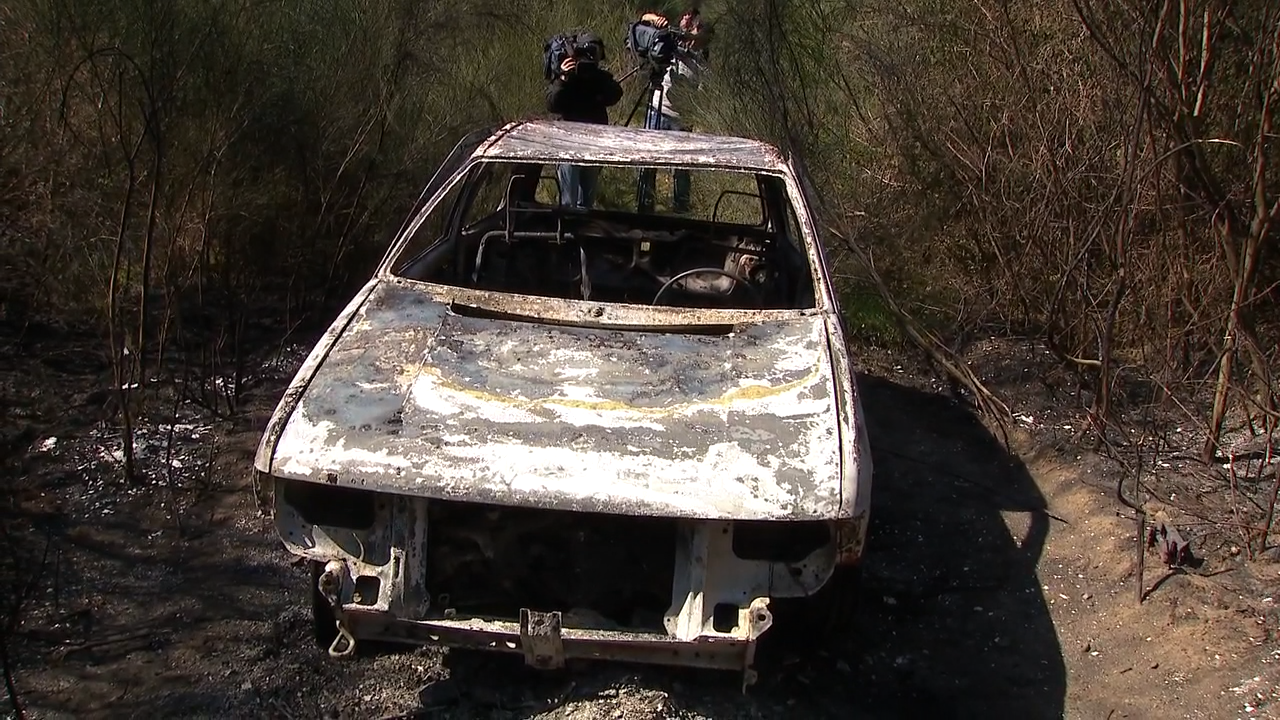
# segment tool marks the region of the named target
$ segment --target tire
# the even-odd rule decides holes
[[[317,561],[310,561],[310,595],[312,604],[313,632],[314,638],[318,647],[327,652],[338,635],[336,624],[336,617],[328,601],[320,592],[318,586],[319,578],[323,572],[324,564]]]

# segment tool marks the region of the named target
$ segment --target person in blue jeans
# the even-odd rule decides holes
[[[621,99],[623,92],[621,86],[611,73],[600,66],[605,57],[604,42],[592,32],[581,32],[575,38],[585,50],[581,57],[568,57],[562,60],[547,89],[547,109],[558,120],[598,124],[608,124],[608,109]],[[589,208],[594,205],[599,167],[563,164],[556,167],[560,190],[561,205]]]
[[[698,9],[693,6],[680,17],[680,29],[684,33],[677,58],[663,76],[661,87],[654,89],[646,114],[644,128],[671,131],[683,131],[688,129],[670,102],[670,96],[673,85],[678,87],[677,78],[692,79],[696,77],[694,64],[699,55],[705,58],[705,48],[698,37],[704,28]],[[690,210],[691,176],[687,169],[674,169],[672,211],[680,215]],[[656,168],[646,168],[641,171],[639,190],[639,208],[641,212],[653,212],[656,201]],[[642,17],[658,27],[665,27],[668,23],[665,17],[652,13],[647,13]]]

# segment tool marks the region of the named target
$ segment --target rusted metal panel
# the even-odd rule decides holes
[[[475,152],[477,158],[551,162],[563,162],[677,165],[717,167],[780,174],[787,168],[787,163],[778,150],[769,144],[749,139],[679,131],[658,131],[632,127],[556,121],[513,122],[500,130]]]
[[[607,659],[645,663],[736,670],[749,667],[755,639],[711,638],[697,642],[684,642],[656,634],[571,628],[561,629],[560,639],[565,659]],[[348,613],[352,632],[359,638],[418,644],[434,643],[448,646],[511,653],[523,653],[519,622],[478,619],[409,621],[383,613],[356,610]]]
[[[269,475],[272,471],[272,462],[278,441],[286,423],[307,390],[312,377],[328,356],[330,350],[338,340],[357,311],[380,281],[371,278],[340,313],[313,348],[286,389],[266,427],[256,452],[254,464],[257,471]]]
[[[560,611],[544,612],[523,608],[520,614],[520,634],[521,644],[527,664],[540,669],[558,669],[564,666],[565,658],[563,645],[561,615]]]
[[[835,562],[842,565],[851,565],[860,562],[864,552],[867,533],[868,514],[864,512],[853,518],[836,522],[836,539]]]
[[[384,283],[375,290],[317,372],[281,434],[273,465],[275,475],[429,497],[602,512],[724,519],[819,519],[839,516],[842,503],[840,447],[823,317],[794,314],[790,319],[744,325],[725,336],[610,330],[469,317],[454,313],[426,288],[409,283]]]

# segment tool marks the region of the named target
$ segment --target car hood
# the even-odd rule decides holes
[[[839,422],[824,320],[818,313],[745,325],[722,334],[565,326],[457,312],[423,287],[387,281],[376,285],[329,350],[306,382],[284,417],[268,470],[275,476],[446,499],[638,515],[730,519],[811,519],[835,517],[841,504]]]

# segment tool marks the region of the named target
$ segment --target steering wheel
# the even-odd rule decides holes
[[[732,279],[736,285],[747,288],[757,308],[763,308],[762,299],[757,289],[742,277],[732,272],[716,267],[692,268],[677,274],[665,282],[654,296],[651,305],[657,305],[659,300],[663,293],[677,281],[690,275],[707,272],[721,275]],[[693,291],[687,291],[696,294],[706,294]]]

